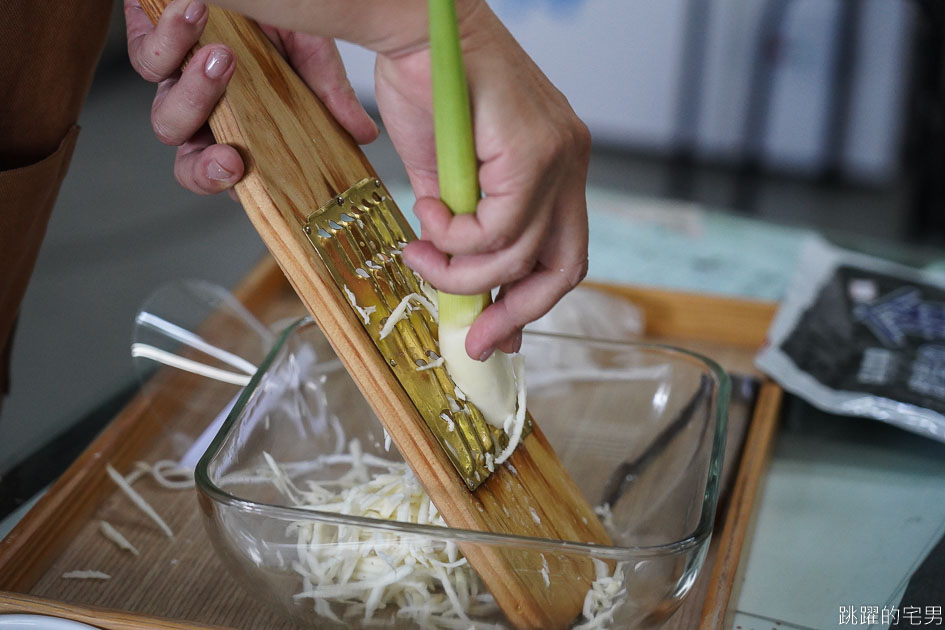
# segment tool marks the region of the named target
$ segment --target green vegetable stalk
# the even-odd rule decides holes
[[[463,62],[454,0],[428,0],[431,51],[435,140],[440,197],[454,214],[474,214],[480,197],[478,181],[478,166],[475,152],[468,87]],[[489,293],[472,296],[464,296],[438,292],[440,324],[450,327],[469,327],[482,310],[492,302]]]
[[[440,197],[453,213],[474,213],[480,198],[478,182],[478,166],[475,151],[468,89],[463,64],[454,0],[428,0],[432,67],[434,124]],[[516,390],[511,358],[500,350],[495,352],[484,362],[471,359],[465,351],[465,337],[474,320],[492,301],[489,293],[467,296],[438,292],[440,353],[454,382],[479,409],[488,423],[499,428],[505,427],[516,414]]]

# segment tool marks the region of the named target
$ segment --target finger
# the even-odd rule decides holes
[[[560,299],[566,293],[579,283],[587,273],[587,261],[570,268],[545,269],[537,271],[515,284],[505,292],[504,296],[488,307],[479,315],[471,327],[466,338],[466,350],[470,357],[480,357],[490,352],[501,344],[508,346],[520,332],[524,326],[547,313]]]
[[[159,82],[176,73],[188,53],[197,42],[206,24],[209,12],[206,6],[198,0],[174,0],[165,10],[155,27],[137,0],[124,0],[124,10],[126,22],[128,52],[130,61],[135,70],[148,81]]]
[[[553,203],[556,190],[539,183],[532,191],[526,192],[488,196],[479,201],[475,214],[454,215],[441,200],[430,198],[419,198],[413,209],[421,223],[425,240],[430,240],[442,251],[455,255],[495,252],[509,247],[541,214],[548,214]]]
[[[176,146],[185,142],[205,124],[211,112],[224,92],[235,68],[235,58],[231,51],[223,45],[216,44],[204,47],[197,52],[178,79],[168,79],[161,83],[152,107],[151,121],[154,132],[163,143]]]
[[[193,192],[200,194],[214,194],[230,188],[242,177],[244,170],[243,161],[235,148],[229,145],[213,144],[213,138],[209,128],[205,127],[189,141],[183,144],[178,150],[174,167],[175,176],[180,185]]]
[[[522,329],[518,329],[509,336],[497,344],[497,349],[508,354],[516,353],[520,350],[523,338],[522,333]],[[497,302],[503,299],[509,290],[514,285],[505,285],[498,290],[493,302]]]
[[[298,73],[325,105],[335,118],[352,136],[359,144],[367,144],[376,139],[379,133],[377,126],[360,103],[348,79],[341,56],[333,39],[292,32],[281,31],[282,41],[287,57]]]
[[[412,79],[409,74],[405,77],[403,67],[411,65],[402,58],[396,62],[380,54],[375,63],[374,81],[376,102],[382,118],[386,122],[385,129],[403,164],[416,198],[439,197],[438,176],[434,146],[435,142],[431,107],[432,99],[428,82],[420,78]],[[419,58],[423,55],[423,51],[416,51],[415,55]]]
[[[426,240],[414,241],[403,249],[404,262],[434,287],[447,292],[462,294],[473,294],[488,291],[495,287],[516,281],[532,272],[535,267],[551,215],[537,218],[512,246],[500,251],[483,254],[455,255],[451,257],[431,242]]]
[[[410,185],[417,199],[425,198],[429,197],[439,201],[436,197],[439,193],[439,188],[438,175],[435,169],[433,170],[417,168],[412,168],[409,164],[405,162],[405,167]],[[423,226],[421,221],[421,231]]]
[[[492,254],[481,254],[451,257],[441,251],[428,241],[419,240],[408,243],[403,249],[403,258],[406,265],[439,290],[456,294],[470,295],[486,292],[497,286],[520,279],[533,270],[535,263],[535,256],[521,256],[506,251],[502,257]]]
[[[471,356],[481,356],[496,346],[507,352],[521,345],[520,331],[527,324],[544,315],[569,291],[578,285],[586,276],[588,268],[588,233],[586,217],[586,198],[582,181],[574,181],[563,188],[553,215],[557,229],[550,230],[542,244],[538,263],[532,273],[520,280],[504,286],[500,290],[494,304],[483,311],[474,323],[467,338],[467,348]]]
[[[259,24],[260,28],[278,51],[280,55],[286,58],[287,54],[282,41],[282,35],[283,29],[273,26],[265,24]]]
[[[498,344],[498,349],[508,354],[512,354],[520,351],[523,338],[521,329],[519,330]]]

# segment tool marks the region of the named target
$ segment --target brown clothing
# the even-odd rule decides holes
[[[78,132],[76,121],[88,91],[107,31],[112,0],[1,0],[0,5],[0,172],[0,398],[8,389],[8,357],[13,326],[62,180],[67,170]]]

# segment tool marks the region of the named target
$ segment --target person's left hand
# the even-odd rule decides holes
[[[178,147],[174,168],[175,177],[182,186],[198,194],[214,194],[231,188],[243,176],[244,164],[236,148],[215,142],[207,122],[211,112],[223,94],[238,62],[229,48],[221,44],[209,44],[196,51],[184,70],[179,70],[186,56],[197,43],[206,25],[210,10],[200,0],[175,0],[168,5],[157,24],[153,25],[137,0],[124,0],[129,59],[137,72],[147,80],[159,83],[151,113],[152,127],[160,142]],[[264,32],[344,128],[362,145],[377,138],[378,129],[361,105],[348,81],[343,64],[333,39],[297,33],[285,29],[263,26]]]

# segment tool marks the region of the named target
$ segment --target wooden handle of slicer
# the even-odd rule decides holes
[[[285,275],[380,418],[404,427],[422,426],[422,419],[324,266],[302,229],[303,220],[323,205],[365,178],[377,175],[356,143],[297,75],[255,23],[241,15],[211,6],[209,19],[197,46],[220,42],[233,49],[237,65],[225,93],[210,116],[210,125],[217,141],[237,147],[245,163],[245,175],[234,187],[247,215]],[[401,432],[390,431],[402,453],[415,462],[424,457],[437,462],[431,469],[442,473],[441,486],[456,482],[447,473],[450,465],[446,457],[431,446],[432,437],[413,443],[399,439]],[[139,0],[144,10],[155,23],[170,0]]]
[[[232,48],[237,60],[236,70],[224,95],[210,116],[209,123],[217,142],[230,144],[239,150],[246,167],[243,183],[236,190],[245,206],[249,196],[278,208],[287,219],[298,224],[320,206],[365,177],[374,176],[374,171],[358,146],[278,52],[257,24],[241,15],[211,6],[209,19],[198,44],[223,43]],[[170,0],[140,0],[140,4],[154,23],[161,14]]]
[[[238,148],[247,170],[235,189],[248,216],[285,275],[378,416],[383,420],[401,453],[418,474],[442,514],[466,528],[483,529],[480,518],[453,467],[430,433],[418,412],[321,261],[301,228],[305,218],[364,178],[377,176],[358,146],[286,62],[258,26],[241,15],[211,6],[209,19],[197,46],[223,42],[235,52],[236,68],[225,93],[209,119],[216,140]],[[146,13],[155,23],[170,0],[139,0]]]

